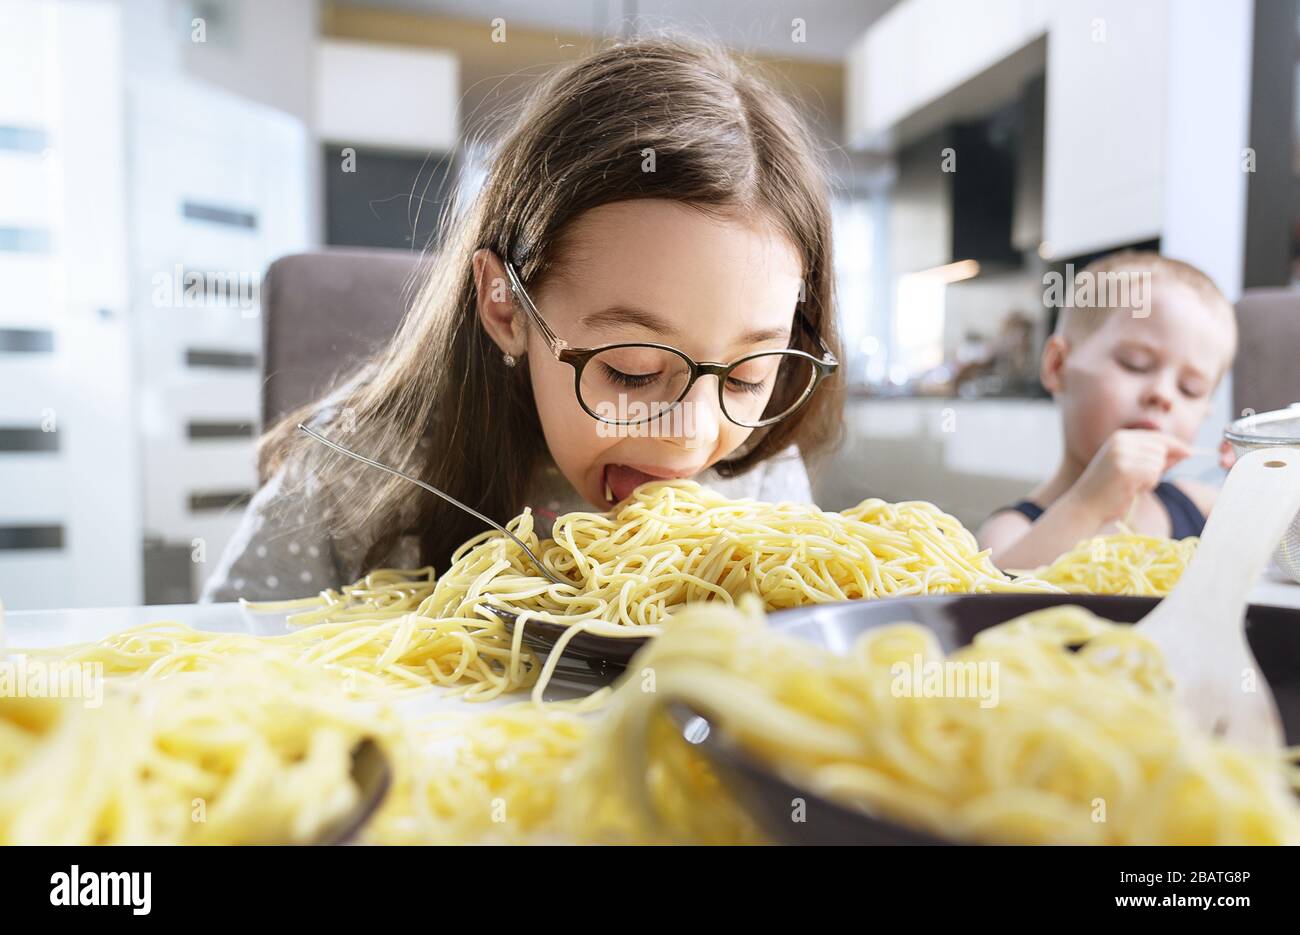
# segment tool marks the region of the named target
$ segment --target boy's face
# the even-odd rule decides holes
[[[1110,436],[1118,429],[1151,429],[1191,442],[1208,411],[1213,390],[1233,358],[1236,333],[1229,313],[1208,304],[1195,290],[1179,281],[1155,278],[1150,315],[1142,319],[1118,310],[1075,346],[1068,346],[1055,366],[1045,361],[1044,381],[1061,405],[1067,452],[1080,463],[1088,463]]]
[[[559,271],[529,292],[546,324],[573,348],[585,348],[625,342],[649,342],[675,347],[699,362],[729,363],[753,352],[788,348],[801,281],[801,261],[793,245],[773,229],[749,219],[718,219],[669,201],[641,200],[605,205],[585,213],[569,229]],[[529,327],[526,359],[545,440],[560,470],[580,494],[602,511],[627,496],[637,485],[658,477],[691,477],[740,448],[754,430],[730,422],[720,411],[718,378],[702,376],[676,410],[653,422],[628,427],[598,422],[581,407],[575,393],[573,367],[556,360],[538,328]],[[582,380],[610,398],[624,398],[628,414],[610,413],[616,418],[635,417],[629,408],[665,368],[665,358],[633,350],[614,360],[615,372],[595,360],[588,364]],[[772,389],[772,375],[754,372],[723,389],[729,405],[762,409]]]

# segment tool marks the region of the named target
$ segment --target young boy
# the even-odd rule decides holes
[[[1214,487],[1192,481],[1165,482],[1162,475],[1190,454],[1190,445],[1209,408],[1211,394],[1234,360],[1237,327],[1232,306],[1207,275],[1188,264],[1152,253],[1127,251],[1102,258],[1087,267],[1076,281],[1097,283],[1091,307],[1062,307],[1058,327],[1044,348],[1040,368],[1041,382],[1054,396],[1062,415],[1064,454],[1056,473],[1030,492],[1029,499],[995,513],[979,528],[978,539],[1002,569],[1027,569],[1049,563],[1085,538],[1115,531],[1117,522],[1126,520],[1137,533],[1178,538],[1199,534],[1217,493]],[[1130,299],[1127,307],[1103,305],[1102,283],[1116,284],[1127,279]]]

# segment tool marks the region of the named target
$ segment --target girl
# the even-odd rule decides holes
[[[332,395],[287,417],[259,443],[259,470],[264,482],[206,587],[203,600],[282,599],[348,583],[374,567],[431,565],[445,571],[455,547],[486,529],[481,522],[411,484],[335,454],[295,430],[304,421],[344,445],[419,476],[502,523],[532,506],[541,537],[559,512],[610,508],[641,483],[660,478],[693,478],[729,496],[812,502],[802,457],[822,453],[839,441],[842,404],[832,306],[829,207],[824,169],[805,123],[772,88],[713,47],[655,38],[613,46],[558,70],[538,87],[494,152],[487,181],[466,212],[454,212],[422,288],[393,341]]]

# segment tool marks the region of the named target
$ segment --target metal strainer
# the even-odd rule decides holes
[[[1287,409],[1248,415],[1232,423],[1225,432],[1225,437],[1232,445],[1238,457],[1255,448],[1284,446],[1300,449],[1300,403],[1294,403]],[[1290,524],[1273,558],[1283,574],[1300,584],[1300,513]]]

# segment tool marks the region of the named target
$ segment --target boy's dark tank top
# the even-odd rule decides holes
[[[1153,491],[1168,514],[1171,522],[1171,538],[1178,539],[1201,535],[1206,519],[1191,499],[1175,485],[1169,482],[1161,482]],[[1040,505],[1028,500],[1024,500],[1003,509],[1019,512],[1033,522],[1040,518],[1045,511]]]

